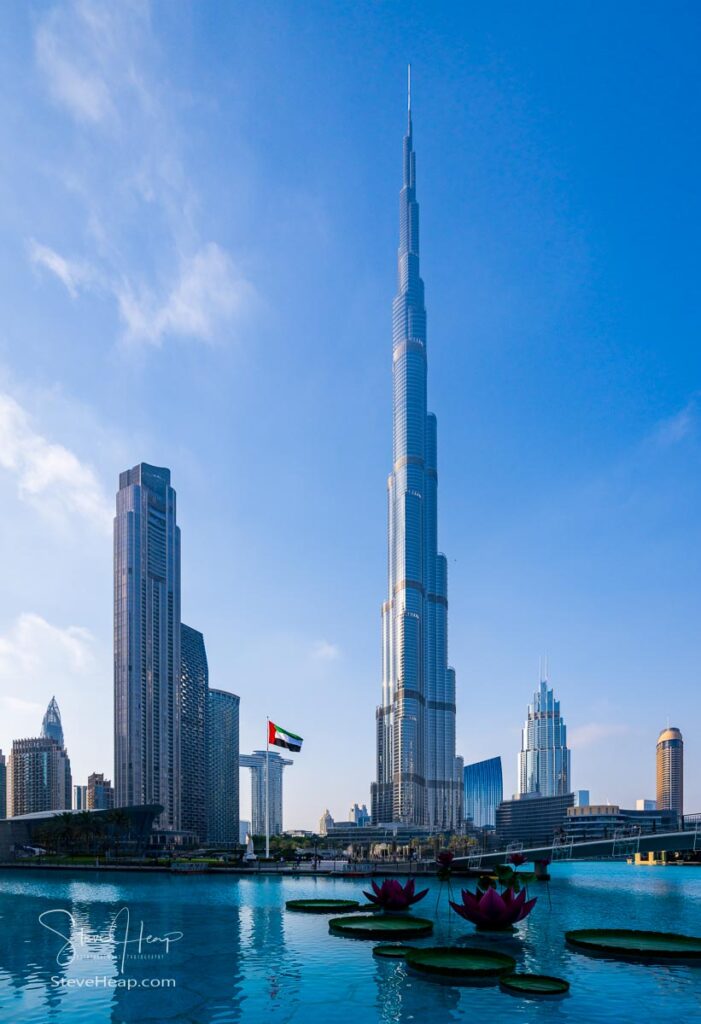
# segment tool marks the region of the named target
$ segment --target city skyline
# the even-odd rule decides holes
[[[441,544],[450,555],[450,649],[458,680],[457,750],[469,763],[501,755],[506,795],[514,791],[520,725],[540,654],[547,651],[569,726],[574,786],[626,807],[655,791],[655,739],[666,718],[684,728],[687,811],[701,807],[701,761],[698,618],[701,562],[699,384],[701,373],[695,293],[697,65],[692,24],[681,6],[668,24],[625,3],[610,13],[559,11],[548,24],[519,11],[423,13],[415,6],[338,13],[334,27],[318,8],[293,19],[280,5],[274,31],[244,1],[235,18],[143,5],[131,21],[115,9],[109,16],[109,47],[81,5],[5,6],[0,43],[6,109],[0,256],[8,297],[0,343],[0,556],[11,584],[0,591],[0,746],[7,755],[15,738],[34,735],[52,693],[58,700],[76,782],[97,771],[112,779],[111,507],[115,474],[140,459],[171,468],[186,503],[188,593],[182,616],[205,633],[212,682],[241,696],[241,750],[263,746],[266,714],[292,725],[305,735],[305,752],[286,781],[286,823],[313,828],[322,809],[370,799],[357,782],[373,778],[378,672],[377,598],[386,588],[383,485],[388,471],[387,342],[396,235],[397,140],[404,123],[404,68],[411,58],[421,136],[422,258],[431,301],[431,402],[441,420]],[[340,759],[320,708],[343,719],[353,741]],[[316,794],[313,774],[324,764],[328,795]]]

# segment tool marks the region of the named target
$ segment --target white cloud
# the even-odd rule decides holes
[[[74,299],[86,288],[115,300],[128,342],[159,346],[170,336],[211,341],[249,310],[256,291],[223,245],[201,235],[194,221],[201,204],[183,166],[177,110],[178,93],[165,89],[160,71],[162,59],[158,39],[151,26],[152,12],[147,0],[124,0],[116,5],[84,0],[68,0],[41,16],[35,34],[36,61],[53,101],[76,121],[76,144],[57,157],[59,179],[85,206],[84,237],[89,248],[79,260],[69,260],[44,244],[29,243],[31,261],[58,276]]]
[[[630,731],[630,727],[624,723],[602,722],[591,722],[568,731],[571,749],[581,749],[597,745],[603,741],[618,736],[627,735]]]
[[[72,626],[63,628],[53,625],[36,613],[24,613],[17,618],[6,633],[0,636],[0,706],[3,723],[10,722],[11,734],[3,736],[3,742],[7,743],[13,738],[38,735],[43,715],[50,699],[55,694],[61,708],[62,694],[84,686],[85,677],[94,674],[96,663],[93,635],[85,628]]]
[[[695,394],[683,409],[672,416],[660,422],[654,431],[653,440],[659,446],[665,448],[680,443],[692,434],[697,424],[697,398]]]
[[[111,529],[112,513],[104,492],[93,470],[66,447],[51,442],[34,429],[27,413],[14,398],[5,393],[0,393],[0,467],[16,477],[18,496],[49,517],[64,519],[77,516],[106,533]]]
[[[60,7],[53,8],[38,27],[35,38],[35,45],[37,64],[45,77],[51,97],[57,105],[64,107],[78,121],[96,123],[104,120],[113,113],[113,106],[108,87],[102,72],[109,28],[108,18],[99,18],[97,6],[84,0],[72,5],[70,12]]]
[[[178,335],[210,340],[219,326],[233,317],[241,314],[249,307],[254,295],[253,287],[242,275],[226,252],[214,242],[201,247],[192,258],[182,260],[178,281],[160,304],[151,294],[136,294],[131,284],[117,290],[120,313],[125,324],[127,340],[144,341],[158,345],[166,335]]]
[[[30,260],[34,265],[44,267],[54,274],[65,286],[72,298],[77,298],[79,289],[89,283],[93,276],[87,267],[74,261],[70,261],[49,247],[30,239],[29,246]]]
[[[340,648],[336,645],[325,640],[320,640],[313,646],[311,654],[312,658],[317,661],[328,662],[338,660],[341,654]]]

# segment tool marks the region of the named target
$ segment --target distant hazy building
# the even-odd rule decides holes
[[[574,790],[574,807],[585,807],[590,805],[590,790]]]
[[[88,791],[87,785],[73,785],[73,809],[76,810],[82,811],[87,809]]]
[[[56,810],[70,810],[72,803],[72,782],[70,761],[65,748],[60,712],[53,696],[43,717],[41,737],[14,740],[7,765],[7,816],[12,817],[25,814]]]
[[[239,845],[246,845],[246,837],[251,834],[251,821],[239,819]]]
[[[349,812],[349,820],[353,822],[360,827],[365,827],[369,825],[371,820],[371,817],[365,804],[361,805],[354,803]]]
[[[480,828],[494,828],[496,823],[496,810],[503,799],[503,782],[501,757],[493,758],[466,765],[463,772],[464,790],[464,815],[466,820],[471,820],[474,826]]]
[[[114,790],[110,780],[105,779],[103,773],[93,773],[88,776],[87,795],[87,809],[92,810],[107,810],[114,807]]]
[[[519,795],[538,794],[543,797],[564,795],[570,793],[570,755],[566,740],[566,727],[560,713],[560,702],[554,698],[553,689],[548,689],[547,681],[541,681],[539,689],[535,692],[533,701],[528,707],[527,719],[522,732],[522,745],[518,764]]]
[[[13,741],[9,758],[7,775],[8,817],[54,810],[71,810],[72,782],[69,758],[64,748],[51,738],[38,737]]]
[[[655,800],[643,798],[637,798],[636,801],[636,810],[643,811],[652,811],[657,809],[657,801]]]
[[[333,827],[334,825],[334,820],[327,808],[321,816],[319,824],[319,835],[326,836]]]
[[[183,623],[181,627],[180,735],[181,755],[181,826],[183,830],[195,832],[203,843],[207,835],[207,748],[206,741],[208,686],[208,664],[203,634]]]
[[[120,474],[114,525],[114,703],[115,799],[118,806],[160,804],[165,808],[156,825],[160,830],[181,830],[179,711],[178,688],[181,680],[180,531],[176,523],[176,494],[170,483],[170,470],[142,463]]]
[[[206,824],[207,840],[209,844],[236,845],[239,841],[239,697],[231,692],[213,688],[208,690],[206,735],[207,747],[207,813]]]
[[[518,796],[511,800],[502,802],[496,810],[496,834],[500,843],[522,842],[525,846],[551,843],[556,833],[562,830],[567,814],[567,809],[574,806],[574,797],[572,793],[555,796],[543,797],[536,793]]]
[[[0,748],[0,819],[4,819],[7,815],[7,769],[5,756]]]
[[[268,786],[269,798],[269,825],[270,835],[280,835],[283,829],[283,773],[284,767],[292,765],[293,761],[282,757],[276,752],[270,751],[269,755],[265,750],[258,750],[249,755],[240,755],[239,762],[241,767],[251,768],[251,788],[252,826],[254,835],[263,835],[266,831],[266,775],[269,757],[269,768],[270,774]]]
[[[669,727],[661,732],[658,738],[656,748],[657,788],[657,808],[661,810],[674,810],[679,816],[683,815],[683,739],[679,728]]]

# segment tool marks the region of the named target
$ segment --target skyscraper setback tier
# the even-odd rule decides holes
[[[448,664],[447,608],[447,561],[437,550],[437,432],[435,415],[427,412],[426,314],[423,283],[419,273],[419,220],[410,104],[403,148],[403,182],[400,194],[400,237],[398,255],[398,290],[393,303],[393,467],[388,479],[388,597],[382,607],[382,699],[376,715],[377,745],[377,780],[372,787],[372,822],[397,822],[446,830],[457,827],[462,786],[455,760],[455,672]]]
[[[567,747],[566,727],[560,713],[560,702],[554,698],[554,691],[548,688],[546,681],[541,681],[539,688],[534,694],[533,701],[528,707],[528,715],[522,733],[522,748],[519,755],[518,774],[520,795],[537,794],[543,797],[559,796],[570,793],[570,753]]]
[[[176,524],[176,494],[170,484],[170,470],[141,463],[120,475],[114,531],[114,660],[115,806],[161,804],[165,808],[156,825],[162,829],[181,829],[180,764],[180,714],[178,692],[181,671],[180,554],[180,531]]]

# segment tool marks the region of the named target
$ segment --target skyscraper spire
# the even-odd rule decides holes
[[[43,738],[53,739],[58,743],[60,747],[64,747],[64,739],[60,711],[55,696],[52,696],[42,721],[42,729],[41,734]]]
[[[393,466],[388,481],[388,598],[382,608],[383,636],[382,704],[377,708],[377,781],[373,786],[373,820],[450,829],[457,827],[461,785],[458,779],[455,752],[455,673],[447,664],[447,562],[437,551],[437,455],[436,418],[426,409],[426,315],[423,284],[419,270],[419,208],[416,198],[416,175],[411,116],[411,74],[409,66],[407,82],[408,124],[403,143],[403,177],[400,195],[400,224],[398,254],[398,284],[392,310],[393,356]]]
[[[410,136],[412,132],[411,111],[411,65],[410,62],[407,66],[407,100],[408,122],[408,133]]]

